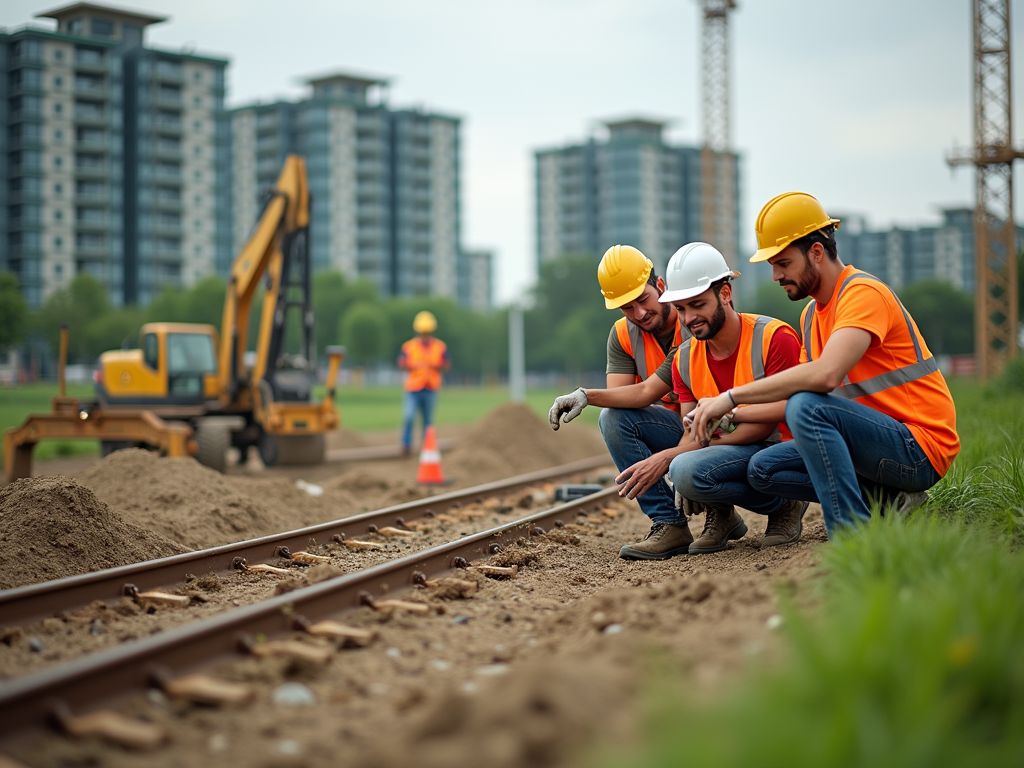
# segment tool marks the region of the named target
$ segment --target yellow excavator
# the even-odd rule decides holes
[[[139,348],[102,353],[97,374],[97,402],[91,403],[54,398],[54,413],[30,416],[23,425],[5,433],[5,464],[9,481],[30,474],[32,446],[43,437],[98,437],[104,456],[121,448],[140,445],[161,449],[170,455],[193,454],[204,465],[223,471],[230,446],[245,453],[255,445],[265,465],[319,463],[325,456],[325,433],[338,426],[339,418],[334,406],[335,382],[345,350],[340,347],[327,347],[329,362],[325,397],[317,403],[312,396],[317,374],[311,289],[312,263],[309,245],[310,200],[303,157],[289,154],[275,187],[268,191],[265,206],[251,238],[235,260],[229,277],[220,333],[213,326],[181,323],[148,323],[141,328]],[[251,317],[260,284],[266,284],[254,352],[247,354]],[[285,351],[286,328],[297,319],[302,331],[298,350]],[[184,425],[191,434],[187,440],[179,439]]]

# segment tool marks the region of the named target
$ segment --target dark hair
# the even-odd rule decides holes
[[[728,275],[712,283],[710,287],[713,290],[717,300],[721,303],[720,294],[723,286],[727,283],[731,285],[731,278]],[[730,298],[729,306],[734,308],[732,301]]]
[[[803,237],[793,241],[792,245],[796,246],[806,256],[813,244],[820,243],[830,258],[834,260],[838,258],[836,241],[834,236],[835,230],[835,226],[830,224]]]
[[[648,279],[646,284],[651,285],[657,287],[657,281],[659,277],[656,271],[652,265]]]

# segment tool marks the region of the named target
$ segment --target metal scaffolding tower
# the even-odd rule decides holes
[[[738,203],[735,184],[736,164],[731,152],[730,119],[730,92],[729,12],[737,7],[736,0],[700,0],[703,14],[702,35],[702,68],[703,143],[701,160],[702,226],[702,237],[721,251],[730,267],[736,268],[738,256],[738,246],[735,229]]]
[[[973,164],[976,170],[975,241],[976,304],[975,311],[975,350],[981,382],[1000,373],[1004,364],[1017,355],[1018,301],[1016,227],[1013,215],[1013,160],[1024,156],[1012,144],[1010,0],[973,0],[974,94],[974,122],[975,144],[973,150],[953,153],[947,160],[951,166]]]

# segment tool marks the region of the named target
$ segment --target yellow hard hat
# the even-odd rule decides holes
[[[603,256],[598,269],[598,278],[607,309],[615,309],[634,300],[642,293],[653,268],[653,263],[639,249],[626,245],[615,245],[608,249]]]
[[[789,192],[777,196],[764,205],[759,214],[755,225],[758,249],[749,261],[753,263],[765,261],[778,254],[793,242],[813,232],[830,225],[839,226],[840,220],[829,217],[818,200],[809,194],[798,192]]]
[[[430,312],[425,310],[418,312],[413,321],[413,328],[416,333],[431,333],[437,329],[437,321],[434,315]]]

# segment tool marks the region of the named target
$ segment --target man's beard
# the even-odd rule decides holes
[[[809,259],[805,259],[805,266],[796,282],[790,281],[779,281],[780,286],[791,285],[796,286],[797,290],[795,294],[791,294],[787,291],[787,295],[790,300],[795,302],[805,299],[817,290],[821,281],[820,273],[813,267]]]
[[[726,315],[724,306],[719,297],[716,311],[707,323],[706,327],[696,332],[690,331],[697,340],[705,340],[713,338],[723,328],[726,321]]]

